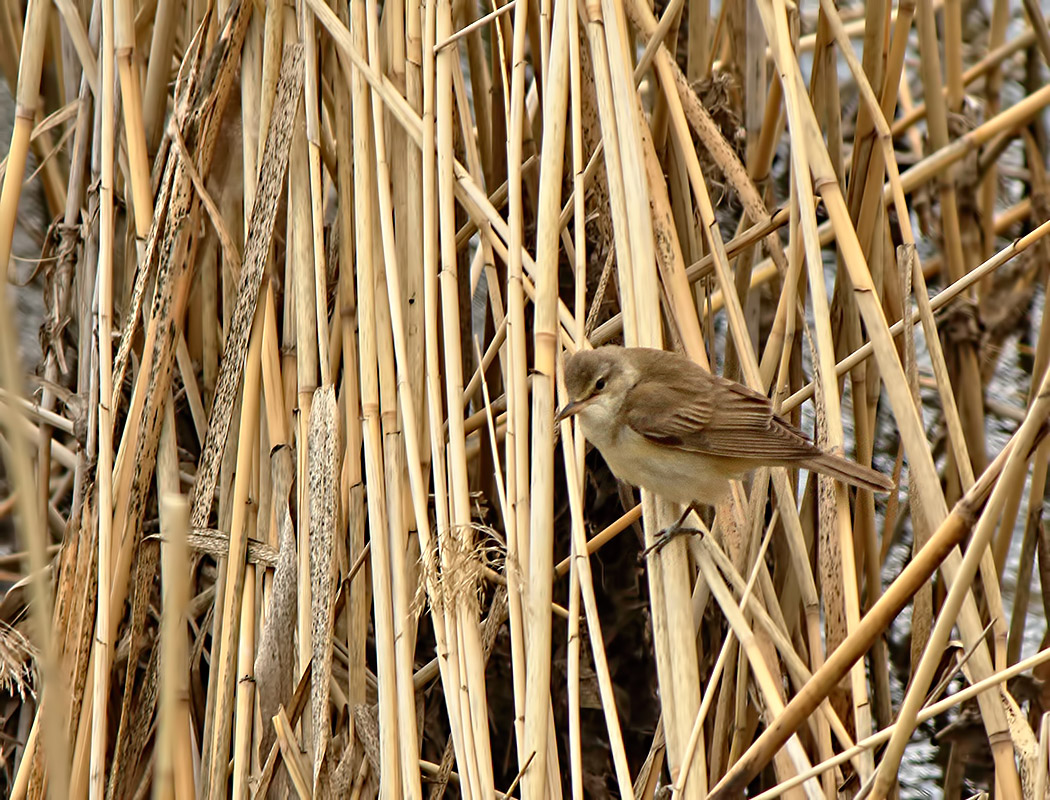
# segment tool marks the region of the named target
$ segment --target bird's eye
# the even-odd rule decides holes
[[[604,378],[599,378],[595,384],[595,391],[599,392],[604,390],[606,386],[606,382]]]

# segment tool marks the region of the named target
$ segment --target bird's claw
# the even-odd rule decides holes
[[[671,526],[660,531],[655,535],[653,543],[642,551],[639,555],[639,561],[645,563],[650,556],[658,553],[673,540],[684,535],[702,535],[703,531],[697,528],[690,527],[678,524]]]

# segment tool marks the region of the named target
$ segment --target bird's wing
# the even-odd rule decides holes
[[[627,393],[622,411],[630,428],[655,443],[688,451],[711,455],[773,462],[803,458],[820,452],[803,434],[784,420],[774,415],[768,398],[741,385],[707,373],[698,368],[683,370],[672,380],[642,380]]]

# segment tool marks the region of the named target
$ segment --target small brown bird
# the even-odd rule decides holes
[[[617,478],[689,508],[695,504],[714,505],[727,493],[731,482],[762,466],[804,467],[866,489],[888,492],[894,484],[882,474],[838,455],[821,451],[804,433],[773,412],[770,399],[736,382],[711,374],[684,355],[650,348],[606,346],[574,354],[565,363],[565,382],[570,401],[558,414],[558,421],[577,414],[586,439],[597,447]]]

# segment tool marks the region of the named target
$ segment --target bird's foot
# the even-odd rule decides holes
[[[644,563],[648,560],[649,556],[657,554],[672,541],[677,538],[684,535],[702,535],[704,532],[698,528],[689,527],[684,525],[679,522],[658,532],[655,536],[652,544],[644,549],[639,555],[639,561]]]

